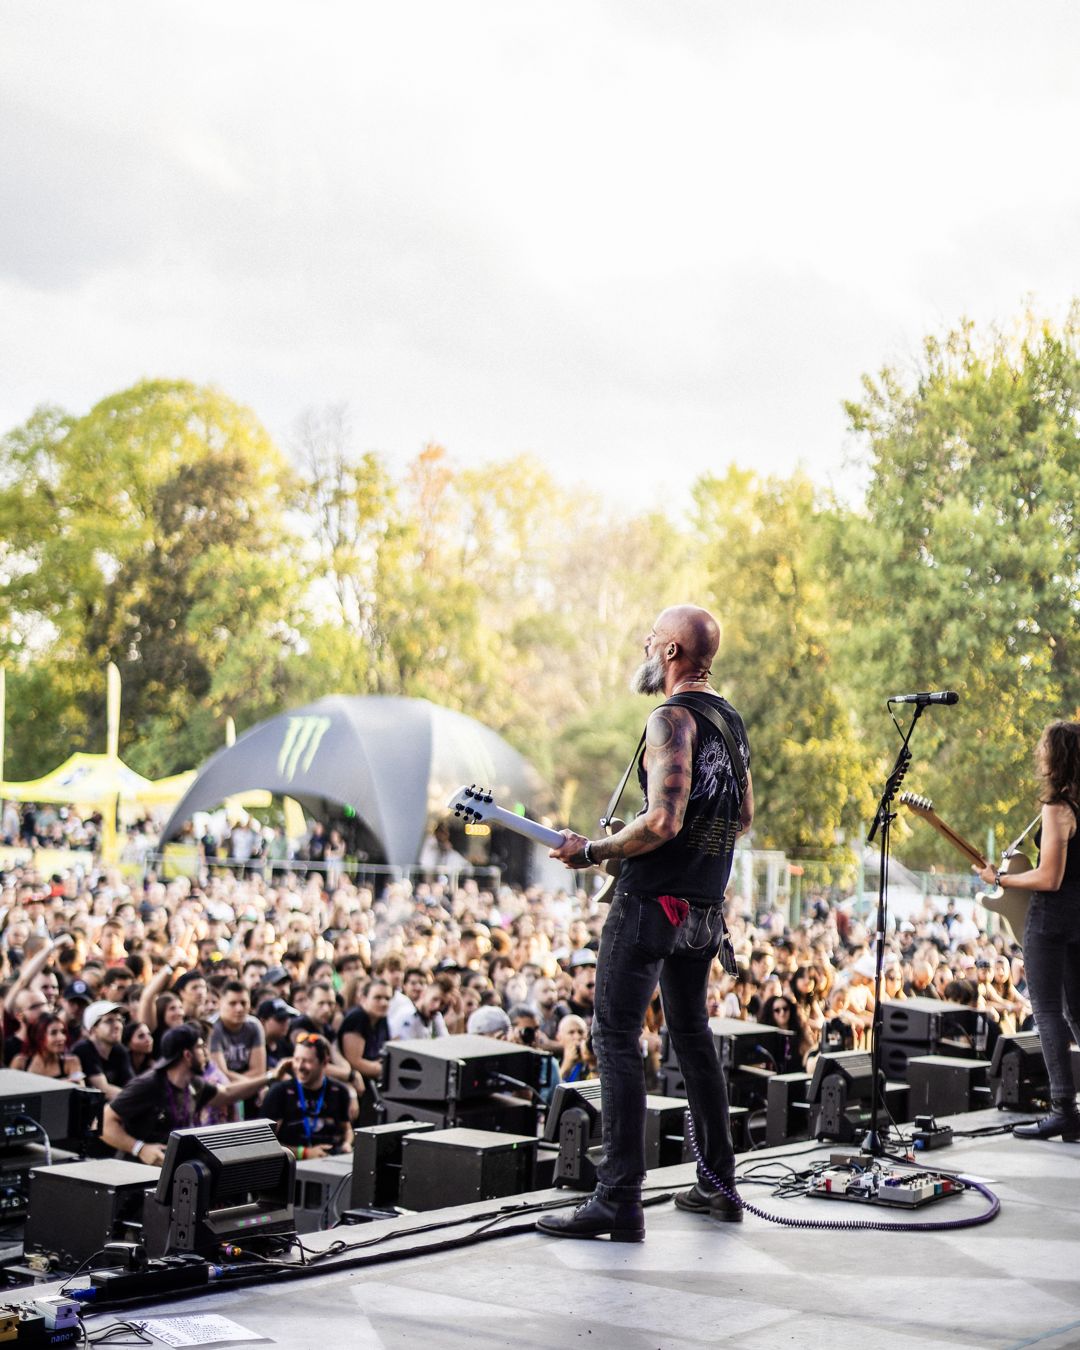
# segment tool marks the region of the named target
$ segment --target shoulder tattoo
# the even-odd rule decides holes
[[[646,747],[653,749],[670,749],[675,746],[692,743],[695,724],[693,717],[689,712],[679,707],[671,708],[662,707],[651,714],[646,726]]]

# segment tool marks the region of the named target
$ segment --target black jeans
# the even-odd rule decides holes
[[[1080,1041],[1080,1027],[1075,1026],[1080,1013],[1080,902],[1056,897],[1044,897],[1037,893],[1032,896],[1024,931],[1024,958],[1029,994],[1049,1079],[1051,1096],[1054,1100],[1073,1099],[1075,1094],[1070,1052],[1071,1035]]]
[[[645,1012],[659,980],[666,1023],[685,1082],[699,1147],[709,1168],[724,1182],[734,1178],[734,1160],[726,1086],[707,1016],[706,995],[712,961],[718,953],[723,929],[722,905],[693,909],[679,927],[671,925],[656,898],[616,893],[601,935],[592,1034],[600,1070],[604,1151],[598,1169],[597,1193],[613,1201],[637,1200],[644,1179],[645,1087],[641,1040]]]

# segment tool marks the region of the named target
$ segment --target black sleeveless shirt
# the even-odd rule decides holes
[[[1066,900],[1074,903],[1080,899],[1080,813],[1072,802],[1065,802],[1072,810],[1078,826],[1072,837],[1068,840],[1065,867],[1061,884],[1056,891],[1033,892],[1032,899],[1040,898],[1048,900]],[[1041,853],[1041,839],[1042,831],[1040,826],[1035,833],[1034,840]]]
[[[729,878],[741,804],[739,788],[724,738],[709,721],[690,709],[698,729],[693,756],[691,793],[680,833],[654,850],[622,861],[617,890],[646,897],[671,894],[703,907],[721,902]],[[750,765],[750,751],[743,720],[730,703],[718,696],[706,696],[729,725],[747,771]],[[638,779],[643,795],[642,815],[649,810],[644,750],[638,762]]]

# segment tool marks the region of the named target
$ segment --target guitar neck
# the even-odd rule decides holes
[[[933,812],[921,813],[923,818],[959,852],[971,862],[980,867],[985,867],[989,864],[983,854],[971,844],[955,832]]]
[[[506,810],[494,804],[487,804],[484,808],[484,820],[497,822],[504,827],[529,839],[535,843],[550,848],[558,848],[565,842],[562,834],[531,819]]]

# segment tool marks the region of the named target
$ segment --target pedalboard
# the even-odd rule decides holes
[[[853,1170],[845,1166],[829,1166],[814,1177],[807,1192],[811,1197],[908,1208],[914,1208],[961,1193],[966,1189],[962,1183],[954,1178],[930,1171],[875,1165],[865,1170]]]

